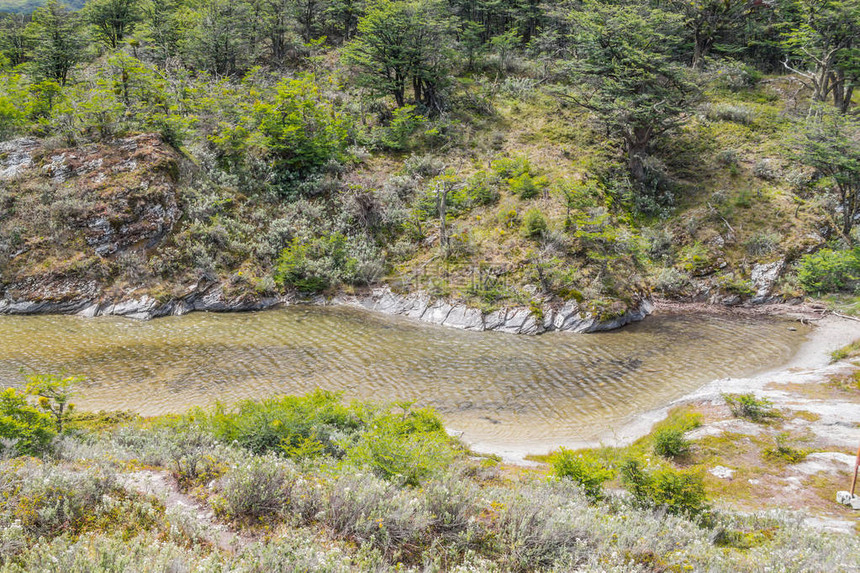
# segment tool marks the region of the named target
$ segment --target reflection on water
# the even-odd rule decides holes
[[[184,410],[187,406],[288,393],[305,393],[318,387],[343,392],[346,397],[383,401],[410,400],[439,409],[449,426],[465,432],[465,439],[487,445],[557,443],[585,440],[716,378],[746,374],[786,362],[804,339],[807,331],[780,320],[699,315],[659,315],[619,331],[589,335],[552,333],[537,337],[456,331],[342,308],[297,307],[251,314],[198,314],[141,322],[113,317],[92,319],[64,316],[34,317],[0,317],[0,382],[11,386],[22,382],[21,367],[31,371],[64,371],[85,376],[89,380],[76,402],[85,409],[127,409],[150,415]]]

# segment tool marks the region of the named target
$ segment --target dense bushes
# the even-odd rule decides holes
[[[303,398],[284,398],[256,404],[145,421],[77,439],[67,436],[57,450],[62,461],[41,462],[24,458],[0,463],[0,571],[89,571],[166,570],[259,572],[272,570],[321,571],[533,571],[538,570],[625,571],[658,563],[669,570],[749,571],[790,565],[796,570],[841,570],[857,547],[846,539],[808,532],[793,522],[761,516],[709,514],[700,475],[634,459],[618,463],[607,450],[581,454],[562,449],[552,460],[559,479],[549,479],[540,472],[487,469],[492,463],[418,446],[409,451],[425,465],[445,461],[427,473],[414,473],[414,459],[397,460],[407,469],[393,470],[388,456],[352,455],[376,441],[385,443],[381,451],[390,453],[413,438],[447,438],[436,415],[404,405],[340,404],[334,395],[319,392]],[[164,498],[166,504],[131,492],[141,478],[172,470],[175,458],[188,460],[202,456],[215,460],[221,472],[188,484],[189,494],[215,511],[215,519],[203,506],[181,512],[173,493]],[[281,420],[299,434],[303,418],[344,431],[344,457],[337,461],[318,451],[302,463],[293,463],[269,434],[272,420]],[[673,410],[663,428],[691,427],[698,421],[692,413]],[[737,531],[757,540],[751,547],[726,551],[724,539]],[[616,466],[629,495],[600,488]],[[269,443],[261,456],[238,444],[240,438],[249,448]],[[794,452],[778,441],[780,461]],[[255,427],[265,439],[250,439]]]
[[[654,435],[654,452],[658,455],[668,458],[675,458],[689,453],[691,446],[690,442],[684,438],[685,430],[675,427],[670,427],[657,430]]]
[[[256,454],[274,454],[302,462],[324,457],[347,458],[356,466],[367,468],[382,478],[415,486],[445,468],[455,458],[455,452],[438,416],[429,409],[413,409],[407,404],[392,408],[359,403],[348,405],[341,403],[339,395],[319,390],[304,397],[289,396],[258,402],[245,400],[230,410],[221,404],[210,410],[195,410],[181,420],[180,427],[185,435],[209,435],[225,443],[234,443]]]
[[[343,234],[334,233],[302,242],[296,237],[280,255],[275,273],[275,281],[285,287],[292,287],[304,292],[316,292],[324,290],[330,286],[336,286],[342,284],[362,284],[376,279],[383,271],[378,261],[379,253],[364,253],[364,257],[355,256],[349,249],[354,246]]]
[[[601,497],[603,483],[613,477],[614,473],[608,469],[602,461],[591,455],[585,454],[577,454],[562,447],[552,458],[552,463],[555,474],[560,478],[569,478],[581,486],[586,495],[595,499]]]
[[[696,516],[708,508],[702,475],[688,470],[678,470],[668,467],[645,468],[640,460],[632,459],[625,462],[621,468],[622,481],[637,503],[643,506],[665,508],[669,513]]]
[[[257,524],[267,520],[274,520],[286,517],[291,505],[293,487],[298,476],[296,471],[282,460],[268,455],[261,457],[254,457],[246,463],[231,469],[221,480],[221,494],[216,506],[228,518],[234,520],[243,520],[252,524]]]
[[[220,404],[210,411],[197,410],[188,415],[188,423],[211,433],[214,437],[227,443],[234,442],[256,454],[275,453],[299,458],[313,452],[335,456],[343,455],[343,446],[339,441],[355,432],[367,422],[360,418],[360,411],[348,407],[341,403],[339,395],[320,390],[303,397],[288,396],[262,401],[242,401],[231,410]]]
[[[22,459],[0,463],[0,533],[0,545],[12,542],[8,528],[17,527],[28,545],[40,539],[49,539],[59,535],[78,535],[88,530],[106,528],[121,533],[156,526],[162,516],[159,508],[147,502],[137,502],[120,486],[113,471],[94,467],[69,468],[31,460]],[[14,552],[0,551],[0,562]]]
[[[798,270],[798,277],[801,284],[806,291],[815,294],[854,290],[860,280],[860,246],[850,250],[837,251],[829,249],[823,249],[813,254],[804,256],[800,262]]]
[[[369,424],[366,430],[349,450],[349,457],[354,464],[368,466],[378,475],[386,479],[392,479],[410,485],[418,485],[421,481],[446,467],[453,460],[454,453],[450,445],[450,441],[438,417],[430,411],[422,409],[414,410],[407,408],[402,413],[388,412],[376,416]]]
[[[25,396],[10,388],[0,393],[0,438],[6,440],[0,451],[0,458],[8,449],[20,455],[38,455],[47,451],[56,433],[54,425],[50,417],[38,409],[29,405]]]
[[[748,419],[755,422],[765,422],[771,419],[779,417],[779,413],[773,409],[771,401],[763,398],[757,398],[751,393],[745,394],[725,394],[723,397],[734,416]]]

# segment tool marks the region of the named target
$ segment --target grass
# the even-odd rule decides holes
[[[860,356],[860,340],[858,340],[832,352],[831,357],[831,362],[837,362],[843,360],[854,358]]]
[[[851,394],[856,397],[860,396],[860,368],[854,368],[850,373],[835,375],[828,381],[827,386],[842,392]]]

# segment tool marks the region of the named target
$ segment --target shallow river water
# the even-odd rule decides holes
[[[0,317],[0,383],[15,386],[23,381],[22,371],[64,371],[88,378],[75,402],[83,409],[127,409],[147,415],[181,411],[190,406],[291,393],[305,393],[318,387],[344,393],[345,397],[379,401],[410,400],[437,408],[449,427],[464,432],[464,439],[490,449],[513,445],[524,448],[591,440],[648,410],[654,409],[716,378],[747,375],[786,363],[806,338],[807,328],[786,320],[716,315],[659,314],[618,331],[596,334],[551,333],[536,337],[458,331],[345,308],[291,307],[286,309],[244,314],[194,314],[142,322],[113,317],[90,319],[68,316]]]

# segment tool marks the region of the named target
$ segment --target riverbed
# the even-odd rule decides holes
[[[147,416],[182,411],[190,407],[284,394],[301,394],[320,388],[343,393],[345,398],[379,401],[410,401],[439,410],[449,428],[461,433],[464,440],[485,451],[504,451],[514,445],[518,451],[542,451],[554,444],[581,443],[604,437],[642,414],[672,401],[716,379],[752,375],[787,363],[804,342],[811,328],[785,318],[676,313],[660,313],[617,331],[594,334],[549,333],[538,337],[460,331],[348,308],[290,307],[279,310],[238,314],[199,313],[144,322],[115,317],[87,318],[72,316],[0,316],[0,379],[6,386],[22,384],[24,372],[61,371],[86,377],[75,402],[82,408],[92,410],[130,410]]]

